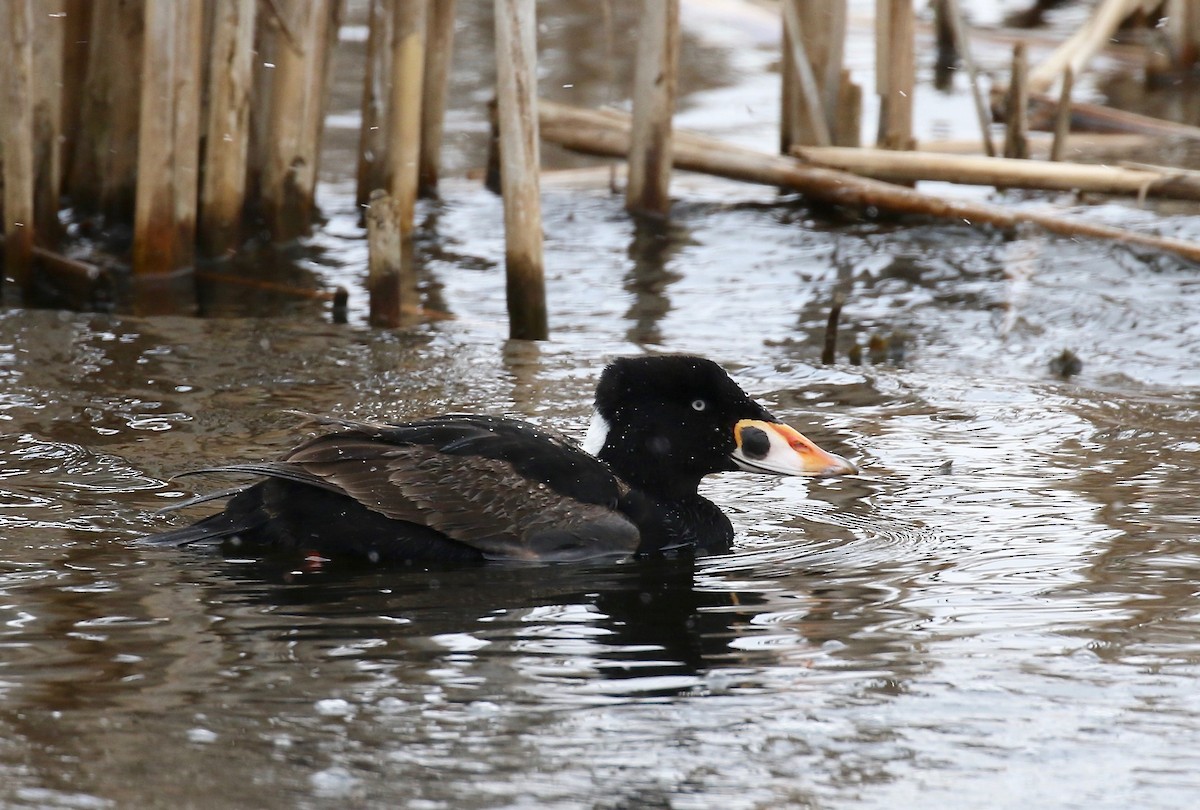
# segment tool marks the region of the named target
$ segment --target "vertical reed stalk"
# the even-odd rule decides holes
[[[631,212],[664,218],[668,216],[670,208],[669,185],[672,161],[672,119],[675,105],[680,37],[678,0],[642,0],[637,57],[634,79],[633,122],[626,194],[626,208]]]
[[[913,99],[915,79],[914,40],[914,12],[912,0],[876,0],[876,76],[877,92],[880,97],[880,111],[877,144],[882,148],[904,150],[913,149]]]
[[[403,240],[398,226],[400,220],[397,201],[380,188],[371,193],[366,216],[368,247],[368,267],[369,321],[373,327],[393,328],[400,325],[403,300]]]
[[[835,123],[841,78],[842,46],[845,24],[845,0],[786,0],[783,4],[784,40],[790,51],[787,61],[793,106],[788,110],[791,145],[829,145],[835,142]]]
[[[143,53],[136,204],[134,224],[133,269],[136,276],[162,276],[193,265],[198,174],[200,83],[200,44],[202,29],[202,6],[197,3],[178,3],[173,0],[145,0],[145,40]],[[143,311],[172,311],[178,307],[166,299],[144,301]]]
[[[423,196],[436,196],[440,170],[440,162],[449,73],[453,50],[455,23],[455,0],[433,0],[429,17],[423,81],[424,85],[421,122],[419,177],[419,193]]]
[[[1070,134],[1071,118],[1071,100],[1074,78],[1073,71],[1068,64],[1064,71],[1058,104],[1055,115],[1054,131],[1050,154],[1050,161],[1061,161],[1066,147],[1066,142]]]
[[[82,123],[81,116],[84,103],[85,78],[87,74],[91,22],[94,5],[92,0],[64,0],[63,6],[65,10],[62,60],[62,86],[60,96],[61,120],[61,167],[62,175],[59,192],[65,192]]]
[[[239,246],[245,203],[255,11],[255,0],[217,0],[214,7],[213,31],[207,80],[208,94],[203,180],[200,205],[198,244],[207,256],[218,257],[232,254]]]
[[[991,121],[988,107],[979,84],[978,70],[971,52],[967,29],[958,0],[942,0],[942,8],[952,33],[959,59],[967,73],[972,93],[973,104],[979,124],[981,137],[985,155],[990,157],[996,155],[990,132]]]
[[[1166,32],[1172,57],[1172,67],[1175,72],[1189,71],[1200,59],[1200,4],[1193,0],[1165,0],[1164,18],[1166,22]]]
[[[139,109],[145,0],[95,0],[89,9],[91,25],[88,40],[87,70],[79,124],[79,134],[68,179],[71,201],[79,210],[103,214],[109,221],[127,223],[133,221],[137,171]]]
[[[359,140],[356,182],[356,202],[360,208],[365,208],[373,191],[383,188],[386,184],[383,169],[387,162],[388,138],[384,128],[387,118],[388,81],[391,74],[391,48],[393,16],[390,0],[370,0],[368,15],[368,35],[361,109],[362,121]]]
[[[315,209],[315,191],[332,37],[336,32],[340,6],[337,0],[275,0],[269,5],[276,11],[280,33],[275,40],[276,54],[271,79],[270,113],[265,136],[266,157],[262,169],[262,211],[267,228],[276,241],[286,241],[310,233]]]
[[[3,86],[3,159],[4,269],[16,282],[23,296],[28,299],[33,284],[32,257],[34,234],[34,173],[32,49],[34,0],[9,0],[3,9],[3,45],[6,53],[0,75]]]
[[[32,92],[33,96],[33,149],[35,242],[39,245],[49,247],[57,244],[60,236],[58,209],[62,184],[61,143],[62,100],[64,55],[63,48],[66,20],[62,15],[42,12],[34,15],[32,41],[38,43],[33,52]]]
[[[410,238],[414,229],[420,155],[421,117],[424,66],[425,62],[425,34],[428,0],[394,0],[393,38],[391,44],[391,78],[386,137],[389,141],[385,171],[386,187],[396,202],[400,233],[403,239]]]
[[[536,0],[495,0],[498,114],[500,134],[501,174],[506,240],[506,284],[511,337],[515,339],[547,339],[548,333],[543,264],[539,169],[540,164],[536,88]]]
[[[1025,42],[1017,42],[1013,48],[1011,76],[1007,99],[1005,140],[1003,156],[1010,158],[1028,158],[1028,107],[1029,89]]]

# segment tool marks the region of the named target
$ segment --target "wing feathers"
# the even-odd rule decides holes
[[[232,465],[196,472],[230,472],[280,478],[342,494],[397,522],[398,537],[404,532],[403,522],[427,526],[490,557],[528,559],[577,559],[607,554],[630,554],[637,550],[640,534],[635,525],[615,508],[624,487],[603,464],[566,441],[515,420],[453,416],[396,426],[316,416],[318,423],[337,425],[345,430],[310,439],[280,461]]]

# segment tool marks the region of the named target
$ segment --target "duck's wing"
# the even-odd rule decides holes
[[[627,489],[603,464],[564,439],[514,420],[469,416],[451,416],[401,425],[337,421],[344,430],[309,440],[277,462],[233,466],[219,469],[285,479],[345,495],[372,511],[395,520],[427,526],[490,557],[514,559],[574,559],[635,552],[639,544],[639,529],[616,508]]]

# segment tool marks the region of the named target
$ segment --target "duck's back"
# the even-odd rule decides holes
[[[261,475],[266,479],[234,495],[223,512],[197,524],[152,538],[156,542],[183,543],[217,539],[290,549],[313,550],[326,555],[353,554],[376,560],[433,560],[455,562],[477,559],[572,559],[631,554],[638,550],[642,534],[621,509],[630,492],[604,464],[564,439],[520,421],[493,417],[455,415],[399,425],[322,419],[343,429],[313,438],[276,462],[228,466],[213,470]]]

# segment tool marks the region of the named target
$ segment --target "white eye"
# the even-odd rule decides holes
[[[695,399],[691,404],[692,408],[697,411],[704,411],[706,408],[708,403],[703,399]]]

